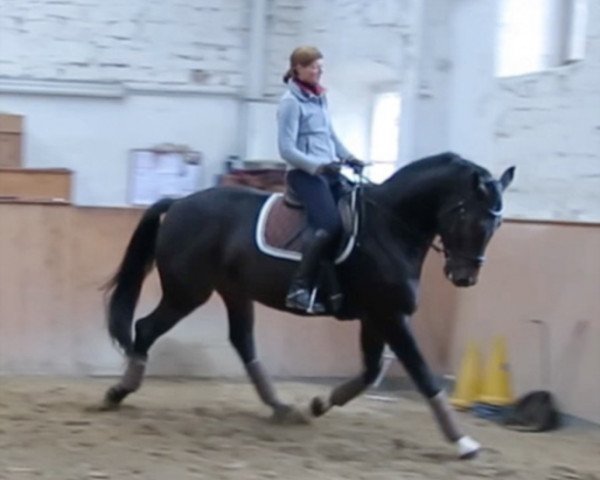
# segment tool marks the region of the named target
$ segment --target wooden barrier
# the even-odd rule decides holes
[[[565,411],[600,423],[600,383],[594,381],[600,361],[600,225],[531,223],[507,221],[492,241],[478,286],[457,290],[443,277],[441,256],[431,252],[425,265],[418,314],[411,321],[419,342],[434,370],[441,374],[454,372],[469,338],[479,342],[486,352],[493,335],[504,335],[508,338],[509,360],[517,393],[540,387],[539,332],[527,320],[540,317],[550,325],[552,386]],[[60,207],[48,205],[0,204],[0,374],[33,374],[99,375],[120,373],[122,358],[111,345],[104,326],[104,304],[100,288],[120,262],[131,234],[141,214],[141,210]],[[354,374],[360,370],[357,323],[321,318],[301,318],[257,306],[257,335],[259,353],[275,376],[333,377]],[[241,364],[229,344],[224,307],[216,295],[157,342],[151,353],[149,373],[203,376],[243,375]],[[151,274],[144,286],[137,316],[150,312],[161,296],[156,274]],[[401,372],[396,366],[392,374]]]
[[[23,132],[23,116],[19,115],[0,113],[0,167],[4,167],[17,168],[21,167],[23,162],[22,158]]]
[[[5,200],[25,201],[32,202],[38,201],[53,202],[70,202],[71,198],[71,182],[72,172],[67,169],[31,169],[9,168],[0,168],[0,199]]]

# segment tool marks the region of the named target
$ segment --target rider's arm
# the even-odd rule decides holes
[[[293,166],[314,175],[324,162],[312,155],[303,152],[297,148],[297,142],[300,118],[300,108],[296,101],[292,98],[284,98],[280,103],[277,115],[278,123],[278,141],[279,153],[284,160]]]

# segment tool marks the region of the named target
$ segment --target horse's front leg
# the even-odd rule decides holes
[[[363,320],[361,324],[361,330],[360,337],[364,368],[361,374],[334,388],[328,398],[319,397],[315,397],[312,402],[311,407],[312,414],[316,416],[321,416],[334,406],[343,406],[366,390],[377,378],[381,370],[381,361],[384,344],[382,337],[369,325],[368,321]]]
[[[378,323],[378,328],[381,334],[415,383],[419,391],[427,398],[440,428],[448,441],[454,443],[457,447],[460,458],[467,459],[475,456],[481,447],[476,441],[464,434],[458,423],[457,417],[450,405],[444,391],[438,384],[429,368],[418,347],[408,324],[408,317],[404,315],[399,315],[394,318],[384,319]]]

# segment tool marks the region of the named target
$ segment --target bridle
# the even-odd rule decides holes
[[[413,238],[423,243],[429,241],[429,237],[411,227],[395,212],[387,206],[376,202],[375,200],[364,195],[363,189],[365,184],[374,184],[364,176],[361,171],[355,172],[359,176],[359,180],[353,188],[357,189],[359,193],[359,203],[361,211],[361,218],[364,212],[363,203],[367,202],[384,212],[393,219],[394,223]],[[486,258],[484,255],[472,255],[446,248],[441,239],[439,245],[434,242],[430,242],[429,247],[438,253],[442,253],[446,259],[451,258],[459,258],[473,263],[480,267],[485,262]],[[475,197],[471,196],[462,199],[441,211],[438,217],[441,220],[457,212],[461,215],[466,214],[468,203],[476,203]],[[502,214],[502,209],[497,209],[487,208],[485,213],[495,219],[501,218]],[[479,204],[476,205],[480,208]]]
[[[443,244],[439,246],[432,243],[431,247],[438,253],[443,253],[446,258],[459,258],[473,263],[479,267],[485,262],[486,258],[484,255],[478,255],[474,256],[446,248]],[[454,204],[441,211],[438,217],[441,221],[445,217],[458,211],[459,215],[461,216],[465,214],[469,203],[474,203],[474,197],[468,197],[460,200]],[[495,220],[501,219],[502,214],[502,210],[498,209],[486,208],[484,212]],[[479,204],[476,205],[480,208]]]

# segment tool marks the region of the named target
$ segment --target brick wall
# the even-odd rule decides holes
[[[247,67],[250,0],[4,0],[0,13],[0,79],[112,81],[152,88],[183,87],[205,87],[235,95],[243,89]],[[432,0],[424,4],[424,31],[417,12],[423,5],[417,0],[271,0],[267,2],[267,47],[265,95],[275,101],[284,89],[281,80],[291,49],[300,44],[316,44],[326,55],[325,83],[329,90],[334,124],[345,143],[359,156],[368,155],[370,107],[375,90],[403,84],[406,112],[410,101],[406,79],[411,77],[414,93],[425,112],[409,118],[411,124],[402,123],[401,142],[408,143],[422,129],[418,152],[450,148],[447,130],[470,131],[449,98],[447,76],[463,64],[453,62],[453,49],[448,49],[447,21],[456,10]],[[477,155],[495,172],[516,162],[519,171],[508,203],[510,216],[600,221],[600,7],[597,2],[589,2],[587,55],[584,61],[549,72],[502,80],[477,78],[477,82],[492,82],[490,97],[495,109],[493,124],[483,136],[493,136],[488,155]],[[90,102],[66,113],[74,101],[63,102],[20,95],[2,95],[2,109],[30,114],[26,147],[27,166],[70,166],[86,184],[76,201],[94,204],[121,204],[124,186],[108,193],[91,165],[113,165],[118,184],[124,185],[122,160],[128,147],[139,147],[155,141],[184,141],[201,150],[214,153],[206,158],[212,172],[218,172],[225,155],[237,152],[239,129],[235,99],[195,98],[193,108],[187,96],[164,93],[164,101],[133,101],[133,97],[111,102]],[[94,130],[85,143],[71,133],[74,125],[85,117]],[[133,125],[127,131],[100,118],[106,109],[109,118],[125,119]],[[121,150],[97,154],[107,145],[106,137]],[[472,120],[477,114],[476,106],[465,118]],[[152,129],[140,132],[148,123],[152,115]],[[445,10],[439,15],[431,14],[434,8]],[[211,114],[220,118],[218,122],[211,121]]]
[[[269,13],[269,33],[267,87],[267,95],[278,95],[283,89],[281,78],[288,65],[288,58],[293,48],[301,44],[317,45],[326,57],[326,79],[335,83],[335,89],[369,91],[376,85],[401,81],[404,52],[413,42],[416,31],[414,16],[417,6],[415,0],[272,0]]]
[[[521,217],[592,221],[600,222],[600,3],[591,0],[588,5],[587,43],[585,60],[546,72],[500,80],[497,93],[499,109],[495,126],[495,156],[498,169],[514,163],[518,165],[518,180],[510,194],[511,214]]]
[[[0,14],[0,76],[42,79],[139,82],[145,84],[182,84],[239,87],[243,82],[243,58],[246,44],[248,3],[243,0],[199,0],[193,1],[127,0],[21,0],[3,2]]]

